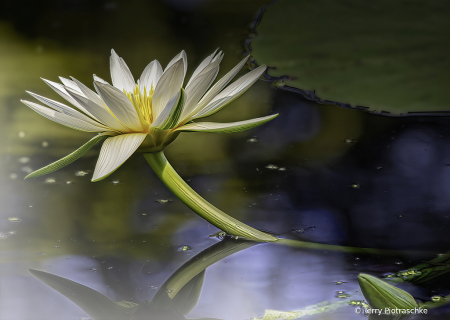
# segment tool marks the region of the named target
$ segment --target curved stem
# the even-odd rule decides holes
[[[270,242],[277,241],[278,238],[270,234],[260,231],[249,226],[228,215],[212,205],[204,199],[198,194],[180,177],[167,160],[163,151],[153,153],[144,153],[144,157],[158,176],[173,193],[190,208],[199,215],[213,225],[229,234],[251,240],[263,242]]]

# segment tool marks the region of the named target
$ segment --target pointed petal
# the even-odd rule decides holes
[[[94,74],[93,76],[94,80],[95,81],[100,82],[105,84],[109,84],[108,82],[103,79],[99,77]]]
[[[144,133],[132,133],[130,134],[124,134],[109,138],[104,142],[100,152],[100,155],[96,165],[92,180],[94,182],[104,179],[117,169],[121,165],[135,152],[147,135]]]
[[[249,55],[242,60],[230,71],[215,84],[204,96],[199,102],[197,112],[201,111],[225,86],[231,81],[242,68],[248,59]]]
[[[94,82],[95,88],[111,111],[122,124],[127,127],[134,131],[143,131],[138,115],[133,105],[126,95],[118,89],[108,84],[104,84],[99,82]]]
[[[115,87],[122,91],[124,90],[127,92],[133,92],[135,85],[135,81],[128,67],[123,59],[118,56],[114,50],[111,50],[110,65],[112,82]]]
[[[150,128],[158,128],[163,130],[167,129],[171,129],[175,127],[178,123],[178,121],[182,112],[185,101],[185,93],[182,87],[178,93],[177,93],[171,98],[166,106],[155,121],[151,124]]]
[[[265,123],[277,117],[279,114],[272,115],[243,121],[228,123],[222,123],[206,122],[192,123],[179,127],[175,131],[189,132],[187,131],[200,132],[223,133],[229,133],[242,131],[250,129],[256,127]]]
[[[73,82],[74,82],[85,97],[92,101],[99,106],[105,109],[109,109],[106,106],[104,101],[99,97],[97,93],[96,93],[80,82],[76,79],[72,77]]]
[[[73,90],[78,91],[76,92],[82,93],[82,92],[75,82],[69,79],[67,79],[63,77],[59,77],[64,86],[67,87],[71,88]]]
[[[63,125],[77,130],[91,132],[101,132],[106,131],[104,127],[97,126],[84,121],[62,113],[32,102],[21,100],[22,102],[35,111],[48,119]]]
[[[91,117],[95,120],[99,121],[95,116],[86,109],[85,110],[84,106],[77,102],[67,91],[64,86],[58,83],[47,80],[42,78],[43,81],[48,85],[57,93],[62,97],[84,113]]]
[[[189,85],[198,74],[203,71],[205,67],[206,67],[210,64],[218,49],[216,49],[213,53],[204,59],[199,65],[193,73],[186,87],[186,89]]]
[[[60,169],[70,164],[78,159],[82,156],[88,151],[97,143],[105,138],[110,135],[115,133],[109,133],[107,134],[103,134],[95,136],[86,143],[76,150],[70,154],[42,168],[31,173],[25,177],[25,179],[35,177],[37,177],[51,173]]]
[[[162,67],[158,61],[159,60],[153,60],[155,61],[150,62],[144,70],[139,80],[140,90],[141,93],[144,93],[144,86],[146,89],[147,94],[151,89],[151,88],[155,89],[157,84],[163,73]]]
[[[33,93],[28,91],[25,91],[35,98],[53,109],[57,111],[73,117],[91,124],[97,126],[104,128],[105,130],[109,129],[102,124],[96,121],[95,121],[76,110],[68,106],[58,102],[39,95]]]
[[[227,87],[214,98],[204,107],[189,119],[193,120],[192,119],[209,116],[217,112],[240,96],[252,86],[261,76],[266,70],[266,66],[261,66],[243,76],[237,80]]]
[[[116,119],[107,106],[103,107],[100,106],[94,102],[90,100],[83,95],[81,95],[74,91],[68,88],[67,91],[79,104],[83,105],[85,109],[89,110],[99,121],[108,127],[112,130],[123,132],[129,132],[129,129],[124,126]]]
[[[182,85],[184,78],[184,62],[180,59],[171,66],[165,71],[160,79],[153,95],[152,102],[152,110],[154,119],[157,118],[167,104],[170,99],[179,91]]]
[[[183,50],[171,60],[166,67],[164,71],[165,72],[176,62],[181,59],[183,62],[184,68],[184,72],[183,79],[185,75],[186,74],[188,65],[187,62],[187,56],[184,50]]]

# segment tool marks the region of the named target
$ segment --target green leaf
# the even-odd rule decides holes
[[[185,315],[189,313],[197,304],[200,296],[204,281],[205,275],[205,270],[201,272],[193,278],[185,285],[182,288],[173,299],[172,303],[178,310],[181,314]]]
[[[180,127],[174,131],[191,132],[200,132],[223,133],[229,133],[242,131],[250,129],[261,125],[277,117],[278,114],[243,121],[228,123],[201,122],[197,123],[190,123]]]
[[[366,274],[360,274],[358,277],[358,281],[362,292],[367,301],[372,308],[381,309],[389,308],[394,309],[394,308],[403,309],[413,309],[418,307],[417,303],[409,293],[393,286],[373,276]]]
[[[46,166],[31,173],[25,177],[25,179],[35,177],[37,177],[51,173],[60,169],[70,164],[78,159],[82,156],[88,151],[97,143],[103,139],[107,137],[107,135],[98,135],[94,137],[78,149],[73,152],[65,157]]]
[[[286,81],[286,85],[315,92],[320,99],[335,101],[368,107],[372,110],[383,110],[395,113],[450,110],[450,78],[447,73],[450,67],[448,32],[450,28],[450,2],[419,0],[410,2],[405,6],[403,2],[386,0],[372,1],[349,0],[343,1],[318,0],[314,1],[282,0],[271,6],[267,6],[261,21],[252,34],[258,34],[251,42],[252,56],[258,64],[264,64],[277,68],[268,71],[271,76],[292,76],[296,79]],[[318,101],[313,98],[314,93],[310,92],[311,100]]]
[[[50,273],[29,269],[30,273],[35,277],[44,283],[57,291],[76,304],[95,320],[125,320],[130,318],[137,308],[137,304],[131,302],[123,301],[117,303],[108,298],[104,295],[86,286],[62,277],[60,277]]]

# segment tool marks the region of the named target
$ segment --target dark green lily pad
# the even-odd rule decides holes
[[[325,0],[309,1],[285,0],[268,7],[256,28],[257,36],[251,41],[252,54],[258,64],[264,64],[278,68],[268,72],[272,76],[294,75],[295,80],[287,81],[287,85],[306,90],[314,91],[319,98],[353,105],[361,105],[377,111],[388,111],[394,113],[444,111],[450,111],[450,57],[449,53],[450,41],[450,2],[417,0],[411,1],[361,1],[353,0],[329,1]]]

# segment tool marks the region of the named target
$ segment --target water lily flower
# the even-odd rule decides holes
[[[183,87],[187,66],[187,58],[184,51],[175,56],[163,70],[157,59],[149,63],[137,82],[123,59],[112,50],[110,61],[112,84],[94,75],[95,92],[74,78],[68,79],[60,77],[62,84],[43,79],[57,93],[74,106],[72,107],[31,92],[27,92],[46,106],[23,100],[24,104],[48,119],[77,130],[98,133],[95,137],[69,155],[51,164],[32,173],[26,177],[40,176],[57,170],[75,161],[101,140],[107,138],[102,146],[93,176],[92,181],[98,181],[108,176],[127,160],[139,147],[142,152],[153,153],[160,152],[182,132],[238,132],[258,126],[275,118],[278,114],[254,119],[230,123],[194,122],[195,120],[209,116],[217,112],[242,94],[260,78],[267,67],[260,66],[228,85],[245,64],[249,57],[245,58],[211,87],[218,73],[223,54],[216,51],[201,62],[195,70],[187,84]]]

